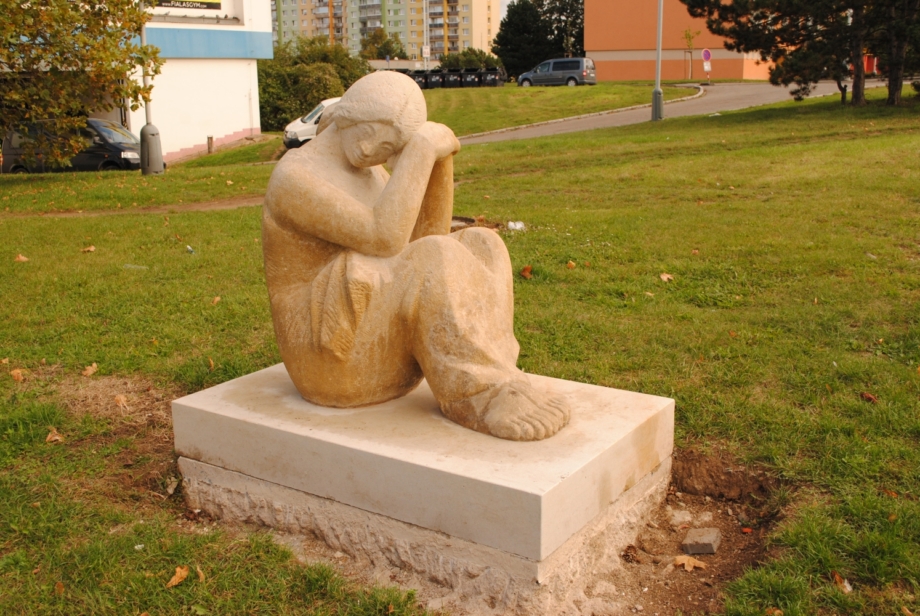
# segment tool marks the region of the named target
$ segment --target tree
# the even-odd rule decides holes
[[[407,58],[407,53],[399,37],[399,33],[393,33],[388,35],[384,29],[379,28],[361,40],[361,46],[360,57],[367,59],[390,59]]]
[[[309,65],[319,63],[325,63],[333,66],[344,88],[348,89],[354,82],[373,71],[364,57],[352,56],[347,48],[340,44],[330,44],[328,37],[319,36],[314,38],[299,37],[293,41],[293,45],[287,50],[294,56],[289,60],[295,64]]]
[[[920,63],[918,44],[920,40],[920,0],[878,0],[872,4],[872,12],[878,25],[878,33],[870,43],[870,47],[880,60],[881,69],[888,79],[888,105],[900,104],[905,72],[909,69],[916,70]]]
[[[809,94],[814,83],[821,79],[835,79],[846,101],[846,88],[841,82],[851,76],[853,80],[852,104],[865,105],[865,81],[864,60],[867,47],[882,59],[882,69],[888,74],[888,104],[898,104],[913,39],[919,42],[920,0],[740,0],[681,0],[688,8],[691,15],[706,18],[709,31],[728,38],[725,46],[730,50],[759,53],[762,59],[774,62],[770,77],[772,83],[786,85],[796,83],[795,97],[801,98]]]
[[[491,50],[502,62],[510,75],[517,75],[530,69],[543,60],[563,55],[563,50],[554,37],[553,26],[541,13],[537,5],[531,0],[513,0],[508,4],[506,15],[502,20]]]
[[[365,60],[351,57],[342,45],[330,45],[325,36],[312,39],[300,39],[286,42],[275,48],[274,57],[270,60],[258,60],[258,70],[261,125],[266,130],[281,130],[294,118],[304,115],[323,100],[342,95],[347,87],[370,70]]]
[[[27,2],[20,0],[0,0],[0,72],[0,137],[11,129],[28,136],[24,146],[25,157],[33,159],[40,152],[46,163],[68,165],[69,159],[86,146],[78,134],[89,113],[109,111],[124,104],[136,110],[143,101],[149,101],[153,86],[145,87],[132,77],[145,69],[149,75],[158,74],[162,63],[155,47],[138,45],[137,38],[149,16],[135,0],[110,0],[88,3],[65,0],[46,0]],[[40,121],[42,130],[29,129]]]
[[[584,43],[584,0],[539,0],[537,5],[543,18],[549,22],[552,40],[566,57],[581,57],[585,56]]]
[[[476,68],[484,69],[491,68],[503,68],[502,61],[497,57],[485,51],[471,47],[455,54],[444,54],[439,57],[439,61],[441,69],[453,69]]]

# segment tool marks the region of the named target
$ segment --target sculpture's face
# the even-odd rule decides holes
[[[391,125],[379,122],[362,122],[347,127],[341,130],[342,145],[347,158],[351,164],[357,167],[366,168],[383,164],[394,154],[402,148],[399,132]]]

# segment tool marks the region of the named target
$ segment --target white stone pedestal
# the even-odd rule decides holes
[[[553,438],[536,442],[510,442],[468,430],[444,419],[426,382],[404,398],[371,407],[344,410],[319,407],[302,400],[281,364],[174,401],[173,408],[176,448],[189,504],[217,517],[265,524],[282,530],[314,534],[345,553],[415,571],[454,589],[460,595],[497,611],[541,609],[545,613],[571,613],[571,591],[582,577],[617,560],[620,549],[632,541],[641,518],[662,498],[669,479],[675,403],[668,399],[531,375],[534,386],[567,397],[572,407],[572,422]]]

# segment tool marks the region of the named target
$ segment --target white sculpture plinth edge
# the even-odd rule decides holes
[[[498,593],[499,604],[522,603],[517,591],[533,592],[537,585],[560,586],[552,603],[560,601],[576,578],[609,564],[634,537],[646,514],[662,500],[670,478],[675,403],[670,399],[531,375],[533,387],[566,397],[572,406],[572,423],[550,439],[532,442],[506,441],[468,430],[442,417],[426,382],[404,398],[361,409],[322,408],[302,400],[281,364],[173,401],[176,446],[188,504],[218,518],[259,523],[290,532],[310,533],[341,551],[421,572],[455,590],[466,584],[465,596]]]

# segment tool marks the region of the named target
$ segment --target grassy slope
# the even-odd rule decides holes
[[[650,103],[654,85],[643,83],[614,83],[609,82],[587,87],[540,87],[522,88],[511,84],[500,88],[458,89],[437,89],[424,91],[428,107],[429,119],[450,126],[458,136],[572,116]],[[692,95],[696,90],[684,88],[664,87],[666,100]]]
[[[227,199],[243,195],[262,194],[272,170],[272,165],[241,165],[270,160],[277,151],[278,141],[271,141],[222,151],[170,167],[163,176],[143,176],[135,172],[75,173],[0,176],[0,212],[49,212],[73,210],[91,211],[111,209],[132,209],[156,206],[176,206],[178,210],[185,204]],[[502,88],[458,89],[426,91],[430,117],[434,121],[445,123],[456,131],[458,135],[643,103],[650,99],[651,86],[631,84],[601,84],[595,87],[519,88],[513,85]],[[665,94],[668,99],[692,94],[692,90],[666,87]]]
[[[679,444],[720,443],[804,486],[776,537],[781,556],[733,585],[728,606],[729,614],[761,615],[767,607],[781,607],[786,615],[895,613],[903,604],[915,611],[920,573],[920,511],[916,492],[920,474],[920,220],[916,187],[920,166],[915,154],[920,121],[917,108],[845,110],[828,100],[532,141],[465,148],[457,159],[457,213],[528,223],[527,233],[505,234],[515,268],[533,264],[533,280],[516,279],[516,330],[522,346],[521,365],[531,372],[676,397]],[[235,212],[171,214],[168,227],[162,216],[138,215],[88,219],[0,219],[2,308],[0,357],[11,356],[11,366],[36,370],[42,357],[73,374],[95,360],[101,373],[144,373],[193,389],[277,362],[259,263],[257,207]],[[30,605],[44,591],[29,573],[37,561],[66,574],[87,602],[124,595],[81,578],[73,543],[113,552],[130,565],[124,578],[167,561],[147,560],[103,531],[118,514],[98,503],[87,518],[84,497],[63,491],[54,475],[92,467],[94,456],[67,461],[38,442],[62,412],[52,404],[36,402],[29,389],[2,378],[0,416],[7,471],[0,471],[0,517],[14,526],[0,524],[0,570],[14,606]],[[277,589],[292,569],[273,570],[278,557],[255,549],[247,564],[260,572],[255,581]],[[58,495],[52,514],[25,505],[42,489]],[[833,569],[851,581],[857,590],[844,596],[827,579]],[[46,545],[57,546],[60,561],[41,561]],[[186,541],[163,529],[164,546]],[[279,612],[299,605],[277,594]],[[213,540],[213,563],[229,540]],[[78,252],[90,242],[98,248],[92,255]],[[876,405],[862,399],[862,391],[878,397]],[[675,277],[668,285],[658,278],[664,271]],[[100,426],[68,426],[94,433]],[[12,263],[20,251],[32,260]]]

